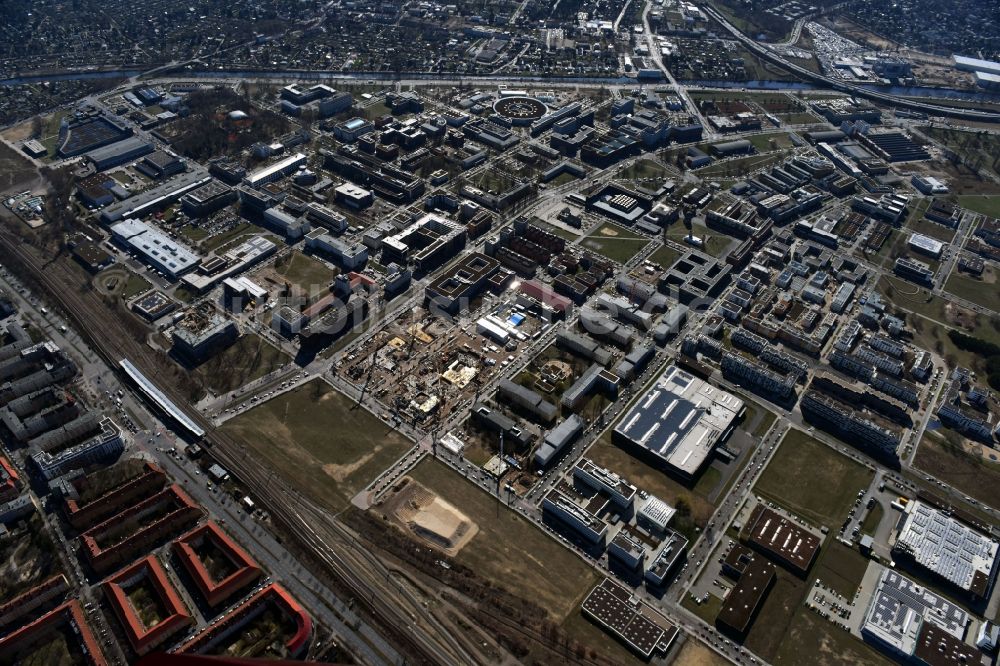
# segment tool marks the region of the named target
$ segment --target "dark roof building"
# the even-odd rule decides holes
[[[821,545],[821,538],[805,530],[787,518],[761,504],[757,504],[744,528],[745,540],[752,546],[800,576],[806,575]]]
[[[760,556],[751,555],[747,558],[744,553],[740,553],[740,565],[737,585],[727,595],[715,621],[717,626],[722,630],[740,638],[745,637],[752,623],[763,604],[770,589],[776,578],[776,568]]]
[[[678,634],[678,629],[665,618],[639,600],[634,599],[630,591],[609,579],[605,579],[593,589],[582,604],[582,612],[588,617],[642,658],[650,659],[654,653],[666,654]]]

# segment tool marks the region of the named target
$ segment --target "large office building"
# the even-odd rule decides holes
[[[639,656],[647,660],[654,654],[666,654],[678,634],[678,629],[660,614],[645,605],[641,600],[634,598],[632,592],[619,584],[606,578],[588,594],[582,605],[582,612]]]
[[[971,618],[964,610],[923,586],[917,584],[893,569],[885,569],[879,579],[859,629],[863,637],[902,661],[935,666],[949,664],[977,664],[981,655],[973,646],[965,643],[964,638]]]
[[[671,471],[685,478],[693,478],[702,469],[717,446],[730,435],[744,410],[744,401],[689,374],[676,365],[666,371],[657,382],[625,415],[613,431],[613,439],[620,445],[637,451],[647,457],[651,457]]]
[[[534,463],[537,469],[546,469],[566,447],[571,444],[583,433],[585,422],[575,414],[571,414],[548,433],[534,454]]]
[[[214,309],[211,305],[202,305],[188,311],[176,324],[171,332],[174,351],[193,361],[202,361],[215,351],[236,340],[239,334],[235,322]]]
[[[44,479],[51,480],[72,470],[79,469],[96,462],[110,459],[122,453],[126,449],[121,430],[110,418],[104,418],[100,423],[100,432],[92,438],[55,453],[48,451],[37,451],[31,454],[30,459],[35,468]]]
[[[236,201],[238,196],[236,190],[218,180],[212,180],[184,195],[181,199],[182,210],[191,217],[200,217],[205,216]]]
[[[898,449],[901,441],[901,431],[876,421],[866,413],[826,393],[810,389],[804,394],[800,403],[800,408],[806,421],[834,434],[839,438],[884,460],[896,462]]]
[[[112,238],[127,249],[136,254],[147,263],[170,278],[175,279],[192,270],[198,265],[199,257],[194,251],[146,223],[138,220],[128,219],[111,226]]]
[[[747,384],[756,392],[781,400],[786,400],[792,395],[795,385],[795,375],[791,374],[783,375],[773,371],[763,364],[740,354],[726,351],[722,355],[721,369],[725,378]]]
[[[306,248],[316,253],[329,258],[346,271],[355,271],[363,268],[369,257],[368,248],[362,244],[343,240],[332,235],[324,229],[313,229],[306,237]]]
[[[490,277],[501,268],[497,260],[479,252],[475,252],[466,256],[445,270],[425,288],[425,298],[433,309],[455,315],[460,311],[468,309],[473,299],[485,290]]]
[[[412,264],[415,270],[425,272],[432,270],[455,256],[465,246],[467,235],[465,226],[433,214],[426,214],[394,235],[385,237],[382,241],[382,255],[383,263],[396,262],[402,265]],[[480,257],[476,261],[480,263],[485,262],[499,269],[499,263],[495,260],[479,253],[472,253],[471,257]]]
[[[631,510],[637,491],[636,487],[612,471],[599,466],[587,458],[581,458],[574,467],[573,472],[574,480],[592,491],[606,495],[619,510]]]
[[[560,482],[545,495],[542,502],[543,515],[551,516],[570,529],[588,544],[603,547],[607,536],[607,524],[596,515],[605,509],[608,500],[601,495],[596,495],[588,501],[564,482]]]
[[[140,218],[148,214],[164,209],[188,193],[210,182],[212,178],[206,170],[200,167],[195,167],[169,179],[161,184],[138,193],[121,201],[108,206],[101,212],[100,219],[103,224],[110,225],[128,218]]]
[[[905,508],[906,513],[892,550],[895,558],[921,567],[975,598],[984,599],[988,598],[997,574],[997,562],[998,546],[997,542],[924,502],[913,500]]]
[[[97,171],[103,171],[135,160],[154,151],[154,145],[138,137],[132,136],[121,141],[89,151],[85,156],[94,166]]]
[[[723,571],[738,581],[726,596],[714,622],[723,631],[730,635],[741,638],[747,634],[777,577],[775,567],[762,556],[754,553],[747,548],[738,544],[732,547],[726,556],[723,565]]]
[[[301,153],[297,153],[260,169],[248,175],[245,179],[246,184],[254,188],[260,187],[264,185],[278,180],[293,173],[301,166],[305,165],[307,160],[306,156]]]

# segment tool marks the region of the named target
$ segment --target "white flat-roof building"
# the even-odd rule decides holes
[[[689,479],[698,473],[718,444],[730,434],[736,420],[744,412],[744,404],[742,400],[697,378],[674,365],[664,373],[653,387],[634,404],[614,429],[613,436],[618,441],[655,458],[671,470]]]
[[[306,164],[307,159],[305,155],[301,153],[297,153],[272,164],[262,168],[250,174],[245,178],[245,182],[251,187],[255,188],[280,179],[292,173],[300,166]]]
[[[195,252],[186,246],[172,239],[157,229],[140,220],[126,219],[110,227],[113,239],[142,257],[147,263],[174,280],[197,266],[199,258]]]
[[[861,625],[861,633],[867,639],[904,658],[909,658],[913,656],[921,642],[920,638],[931,625],[959,643],[963,641],[970,618],[964,610],[892,569],[885,569],[880,577]]]
[[[931,237],[917,233],[912,233],[908,240],[908,244],[912,249],[935,258],[939,258],[944,250],[945,243]]]
[[[998,550],[997,542],[925,503],[915,500],[906,505],[906,515],[893,548],[894,555],[899,559],[909,559],[964,591],[980,598],[987,598],[994,582],[997,571],[996,563]]]
[[[981,59],[957,55],[953,55],[953,59],[955,64],[955,68],[961,71],[976,72],[983,72],[993,74],[1000,75],[1000,63]]]

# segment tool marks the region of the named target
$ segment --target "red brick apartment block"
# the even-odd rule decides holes
[[[140,656],[160,646],[169,638],[194,623],[192,618],[161,564],[155,555],[149,555],[108,578],[102,585],[111,606],[114,610],[134,651]],[[156,596],[156,602],[165,615],[154,624],[147,626],[129,597],[129,593],[138,585],[147,583]]]
[[[81,505],[77,500],[67,499],[65,503],[65,510],[69,523],[78,530],[85,530],[108,518],[163,488],[167,479],[162,469],[156,465],[147,462],[138,474],[106,492],[99,497],[85,504]],[[88,482],[84,478],[82,486]]]
[[[296,623],[296,631],[286,643],[289,658],[303,655],[308,647],[312,632],[312,620],[303,607],[280,585],[272,583],[257,592],[173,651],[177,653],[204,654],[218,643],[227,639],[272,606],[285,614]]]
[[[46,604],[54,599],[61,598],[69,588],[67,578],[62,574],[57,574],[38,585],[16,596],[0,606],[0,627],[5,627]]]
[[[82,549],[93,569],[100,574],[106,574],[122,563],[150,550],[151,546],[165,537],[169,538],[198,521],[202,514],[201,508],[175,483],[164,490],[97,525],[81,535]],[[122,525],[133,521],[144,525],[129,533],[117,534]],[[145,518],[158,513],[163,514],[147,523]],[[106,543],[110,535],[115,538],[113,543]]]
[[[107,666],[107,662],[87,622],[82,606],[78,600],[74,599],[61,605],[30,624],[24,626],[0,640],[0,659],[20,663],[33,647],[50,638],[55,632],[60,631],[70,640],[75,640],[83,657],[83,663],[93,666]]]
[[[257,563],[213,521],[209,521],[177,539],[172,546],[174,552],[190,574],[209,605],[217,606],[237,592],[245,588],[258,579],[262,572]],[[212,577],[197,551],[205,545],[206,541],[215,546],[231,563],[233,571],[219,581]]]
[[[15,498],[19,493],[19,477],[17,472],[9,460],[0,455],[0,503],[6,502]]]

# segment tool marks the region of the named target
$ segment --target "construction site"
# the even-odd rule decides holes
[[[479,531],[478,525],[456,507],[437,495],[432,491],[410,477],[404,477],[394,485],[389,493],[385,495],[379,510],[402,530],[423,542],[443,551],[453,558]]]
[[[433,315],[425,308],[417,308],[389,323],[369,340],[363,348],[347,356],[337,372],[350,381],[361,386],[393,411],[396,417],[424,427],[448,420],[454,413],[477,399],[480,393],[495,377],[497,372],[510,364],[519,345],[539,332],[544,322],[529,316],[512,304],[503,304],[496,307],[483,324],[489,324],[489,330],[479,323],[466,320],[456,323]],[[503,321],[516,330],[517,338],[499,327]],[[493,328],[506,334],[500,336]]]

